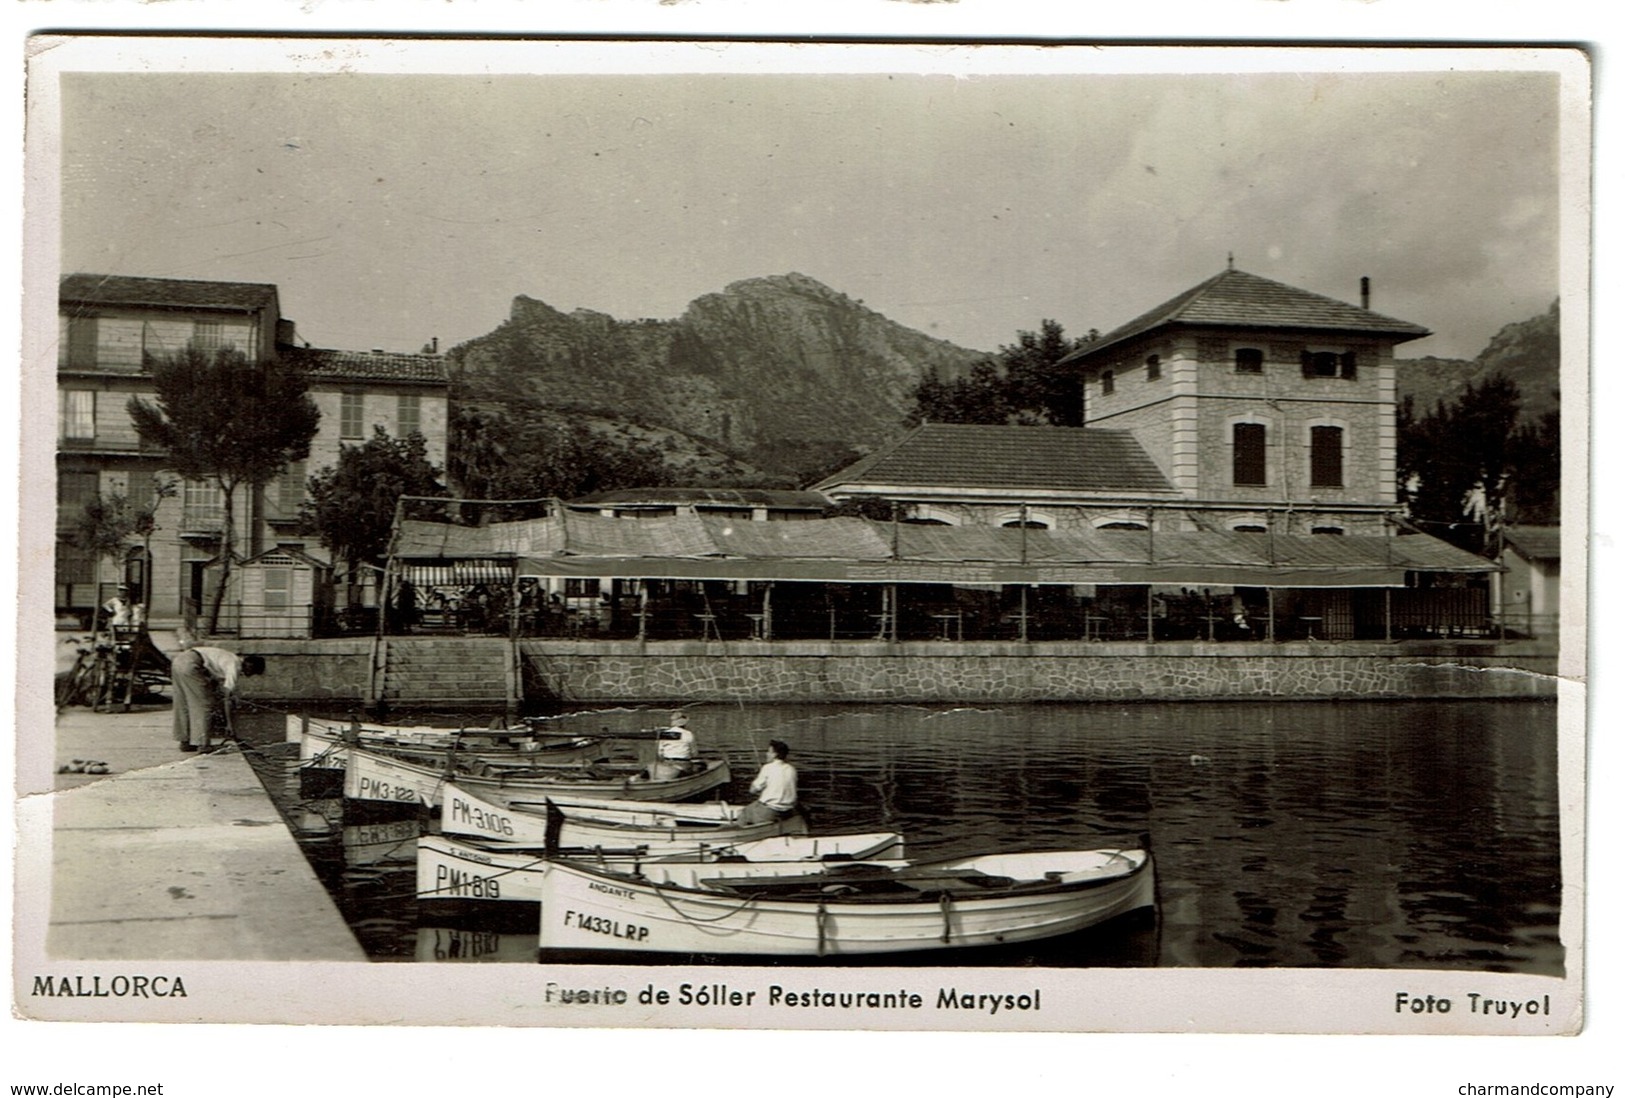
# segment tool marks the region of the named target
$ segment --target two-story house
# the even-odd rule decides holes
[[[174,622],[203,603],[210,565],[219,555],[224,513],[219,490],[207,482],[177,482],[175,495],[159,504],[149,552],[133,543],[122,561],[95,560],[67,537],[87,501],[117,493],[140,507],[152,500],[155,485],[177,479],[165,471],[162,455],[144,448],[126,410],[131,396],[152,400],[151,364],[191,344],[207,350],[232,347],[258,362],[284,362],[304,368],[323,418],[308,461],[296,464],[262,492],[235,500],[238,552],[250,556],[276,544],[305,545],[296,524],[308,474],[336,461],[341,445],[363,442],[377,423],[396,436],[416,429],[425,436],[431,461],[445,461],[448,379],[440,356],[363,353],[296,348],[293,322],[281,316],[276,285],[72,273],[60,280],[59,295],[56,608],[60,615],[84,618],[123,581],[158,623]]]
[[[1428,334],[1423,327],[1229,268],[1072,353],[1062,363],[1080,373],[1084,395],[1084,428],[1046,428],[928,424],[813,486],[836,499],[872,497],[900,501],[914,520],[1063,529],[1080,527],[1384,535],[1396,510],[1394,345]]]

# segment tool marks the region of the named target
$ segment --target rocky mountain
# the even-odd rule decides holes
[[[526,296],[514,298],[509,317],[498,329],[451,350],[456,397],[475,402],[525,401],[612,433],[654,441],[701,482],[799,484],[895,434],[912,404],[912,391],[928,368],[953,378],[988,356],[904,327],[806,275],[792,274],[740,281],[693,301],[679,319],[625,321],[584,309],[567,314]]]
[[[1559,305],[1555,300],[1546,313],[1528,320],[1505,325],[1472,361],[1429,357],[1398,361],[1398,393],[1402,400],[1409,395],[1419,416],[1430,412],[1441,399],[1453,399],[1470,383],[1477,383],[1498,372],[1516,382],[1522,394],[1522,420],[1529,422],[1558,407],[1560,374]]]

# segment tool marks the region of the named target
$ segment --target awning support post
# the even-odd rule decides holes
[[[1393,638],[1392,629],[1392,588],[1384,588],[1384,642],[1392,642]]]
[[[1272,643],[1275,641],[1275,592],[1273,588],[1266,588],[1268,603],[1267,640]]]

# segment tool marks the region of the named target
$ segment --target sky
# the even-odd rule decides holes
[[[899,322],[966,347],[991,351],[1054,318],[1070,333],[1115,327],[1227,266],[1353,302],[1363,275],[1373,279],[1372,309],[1431,329],[1401,354],[1473,357],[1501,326],[1542,313],[1559,294],[1558,86],[1550,72],[1448,72],[1142,72],[569,74],[68,72],[62,80],[61,271],[274,283],[302,338],[315,346],[414,351],[436,338],[443,349],[493,330],[518,295],[626,319],[678,317],[691,300],[742,279],[799,271]]]

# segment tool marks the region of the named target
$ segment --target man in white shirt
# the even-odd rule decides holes
[[[660,780],[670,780],[692,771],[698,754],[696,737],[690,728],[685,713],[678,711],[671,714],[670,726],[656,733],[657,745],[657,761],[651,769],[651,777]]]
[[[767,759],[748,789],[758,798],[740,812],[739,822],[743,824],[767,823],[785,819],[795,814],[797,803],[797,771],[788,761],[789,747],[782,740],[771,740],[766,755]]]
[[[255,655],[242,657],[223,649],[207,646],[188,647],[171,660],[171,680],[173,695],[173,733],[183,752],[208,750],[213,746],[211,738],[215,726],[219,725],[222,739],[230,734],[230,701],[237,688],[239,677],[262,674],[264,669],[263,657]]]

